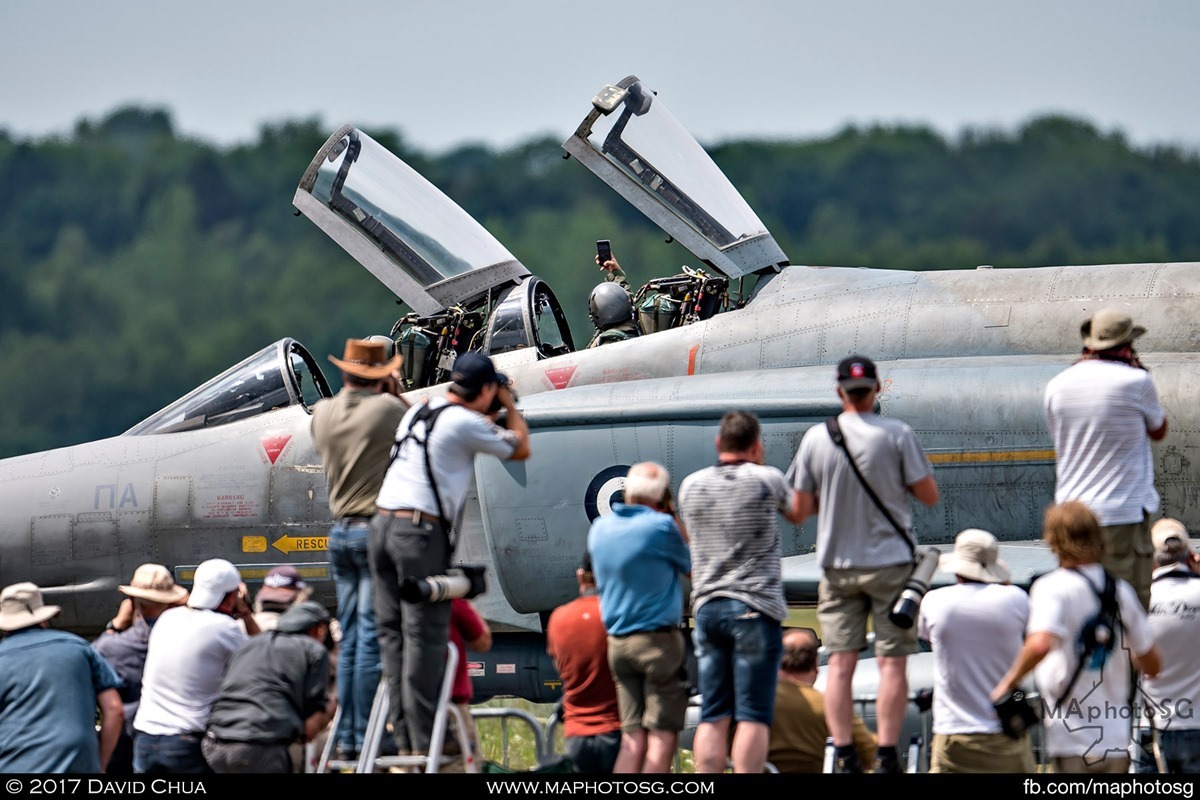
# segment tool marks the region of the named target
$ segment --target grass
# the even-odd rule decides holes
[[[536,738],[546,727],[555,708],[554,704],[537,704],[515,698],[495,698],[480,705],[485,708],[505,708],[528,713],[537,720],[542,730],[536,732],[522,719],[515,717],[485,718],[477,717],[475,721],[480,735],[483,757],[487,760],[515,770],[532,770],[538,765]],[[793,608],[785,620],[784,627],[809,627],[819,632],[815,607]],[[676,772],[691,773],[695,771],[692,752],[680,750],[676,764]],[[561,729],[557,727],[550,755],[564,753]]]

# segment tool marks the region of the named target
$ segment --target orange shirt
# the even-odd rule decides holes
[[[565,737],[581,737],[620,730],[620,721],[615,687],[607,660],[607,633],[601,618],[598,594],[588,594],[554,609],[548,621],[546,630],[547,650],[555,662],[562,682],[564,716],[563,731]]]

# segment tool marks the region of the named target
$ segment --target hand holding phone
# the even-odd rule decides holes
[[[612,252],[609,240],[598,240],[596,244],[598,264],[603,268],[605,264],[612,259]]]

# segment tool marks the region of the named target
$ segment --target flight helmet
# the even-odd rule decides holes
[[[633,315],[632,303],[627,291],[615,282],[605,282],[598,285],[592,290],[589,300],[589,315],[596,328],[604,330],[632,319]]]

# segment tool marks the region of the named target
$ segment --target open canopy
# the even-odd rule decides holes
[[[316,224],[415,311],[429,316],[455,304],[470,301],[488,290],[529,276],[529,271],[477,221],[411,167],[360,130],[345,125],[333,134],[317,153],[301,179],[292,204]]]
[[[652,92],[635,75],[605,87],[592,101],[593,109],[562,147],[705,263],[730,278],[786,266],[787,258],[749,205],[704,150]]]

